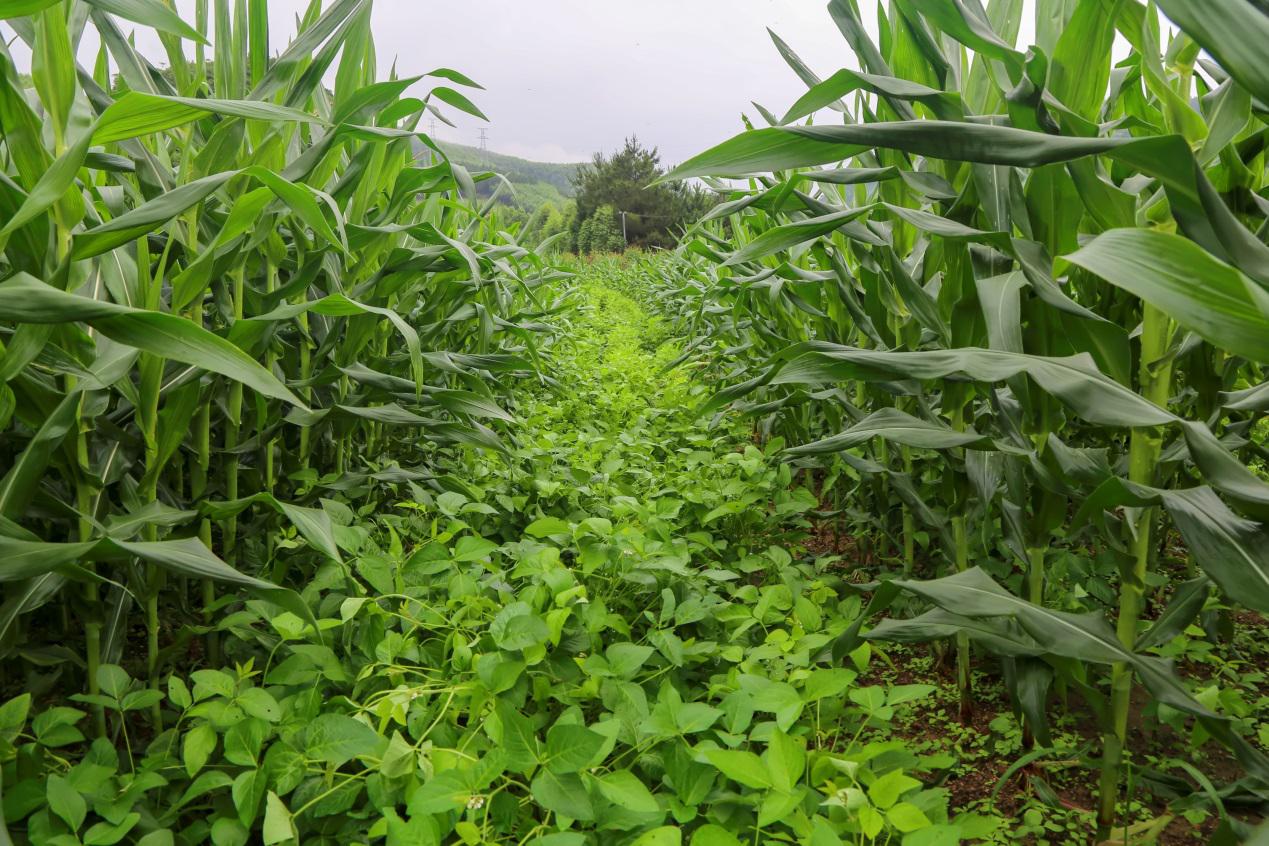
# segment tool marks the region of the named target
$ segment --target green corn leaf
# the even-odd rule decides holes
[[[1207,50],[1236,81],[1263,103],[1269,103],[1269,70],[1258,47],[1269,39],[1269,17],[1263,8],[1248,0],[1225,0],[1217,4],[1206,3],[1201,0],[1157,0],[1158,7],[1189,36]]]
[[[306,603],[293,591],[244,574],[231,567],[195,539],[142,542],[110,538],[76,543],[55,543],[17,539],[0,535],[0,550],[5,558],[0,568],[0,582],[27,579],[64,568],[81,559],[106,560],[124,555],[130,555],[156,564],[177,574],[210,579],[239,586],[251,591],[306,620],[318,631],[315,620]]]
[[[149,27],[199,43],[208,43],[204,37],[181,19],[173,9],[158,0],[85,0],[101,10]]]
[[[879,437],[897,443],[924,449],[947,449],[959,447],[995,449],[991,439],[972,431],[959,431],[937,423],[917,418],[896,408],[883,408],[873,413],[842,433],[822,440],[788,449],[789,455],[809,455],[837,452]]]
[[[92,140],[92,132],[85,132],[70,148],[53,162],[30,191],[17,211],[0,230],[0,244],[9,235],[50,208],[71,188],[84,161]]]
[[[929,581],[901,580],[899,586],[926,599],[946,611],[969,617],[1013,618],[1028,635],[1049,652],[1076,660],[1101,664],[1128,663],[1139,673],[1143,681],[1161,701],[1197,716],[1216,718],[1214,714],[1193,699],[1162,660],[1134,653],[1124,648],[1100,613],[1074,614],[1056,611],[1031,604],[1012,595],[978,568]]]
[[[231,567],[215,555],[196,539],[144,542],[105,541],[98,544],[113,544],[125,552],[156,564],[174,573],[240,586],[299,616],[312,626],[314,634],[320,638],[320,630],[311,609],[295,591],[246,575]]]
[[[819,127],[776,127],[744,133],[691,159],[663,176],[658,182],[707,175],[739,175],[840,162],[873,147],[884,147],[935,158],[1020,167],[1035,167],[1104,154],[1160,179],[1173,203],[1173,211],[1189,237],[1220,258],[1227,258],[1263,285],[1269,288],[1269,248],[1257,240],[1236,220],[1199,169],[1187,144],[1179,135],[1142,138],[1083,138],[1059,136],[1008,127],[934,120],[874,124]]]
[[[101,254],[131,241],[167,223],[188,209],[205,199],[225,184],[235,174],[223,173],[206,177],[176,188],[104,224],[77,234],[73,237],[71,257],[77,260]]]
[[[780,55],[799,78],[809,87],[814,87],[820,84],[821,80],[793,50],[790,46],[773,31],[768,27],[768,34]],[[844,105],[837,105],[838,111],[845,111]]]
[[[763,233],[727,259],[725,264],[732,265],[761,258],[823,236],[840,228],[845,224],[871,213],[873,206],[863,208],[845,210],[776,227]]]
[[[227,217],[212,243],[205,246],[201,253],[172,279],[171,303],[174,310],[184,310],[205,292],[210,283],[218,251],[259,225],[262,214],[275,195],[267,188],[259,188],[240,195],[235,199]]]
[[[1000,37],[991,27],[990,22],[974,12],[963,0],[930,0],[921,5],[920,12],[943,31],[977,53],[999,60],[1015,68],[1021,65],[1022,55]]]
[[[29,16],[37,13],[59,1],[60,0],[0,0],[0,18],[13,18]]]
[[[1217,347],[1262,362],[1269,361],[1269,292],[1187,239],[1161,231],[1141,229],[1120,229],[1106,232],[1063,260],[1088,270],[1142,298]]]
[[[484,90],[484,87],[480,85],[464,74],[458,71],[448,68],[437,68],[423,75],[423,76],[443,78],[461,85],[478,89]]]
[[[207,501],[200,503],[199,508],[202,513],[218,521],[240,514],[254,504],[266,505],[287,518],[301,535],[316,549],[334,561],[342,563],[342,558],[335,539],[333,526],[329,516],[324,510],[300,506],[279,500],[266,492],[260,492],[250,496],[231,501]]]
[[[1224,392],[1222,399],[1224,406],[1234,410],[1264,411],[1269,409],[1269,382],[1239,391]]]
[[[1168,643],[1171,639],[1182,633],[1198,615],[1203,608],[1209,595],[1211,583],[1206,576],[1201,575],[1179,585],[1164,611],[1137,640],[1134,650],[1139,652]]]
[[[28,580],[6,586],[6,602],[0,608],[0,637],[8,637],[22,615],[35,611],[57,595],[67,581],[66,577],[56,572],[47,572]]]
[[[910,619],[885,619],[865,633],[864,637],[877,640],[907,643],[922,643],[953,637],[959,632],[965,632],[975,641],[981,643],[993,653],[1013,657],[1042,655],[1045,651],[1012,620],[967,617],[936,607]]]
[[[231,343],[185,319],[170,314],[133,308],[64,293],[24,273],[0,283],[0,317],[20,322],[54,324],[77,322],[87,323],[111,339],[166,359],[187,363],[238,381],[265,395],[303,408],[303,403],[273,375]]]
[[[452,413],[474,417],[498,419],[510,423],[516,422],[515,418],[492,400],[470,391],[447,389],[438,389],[427,392],[427,399],[438,404]]]
[[[301,31],[270,65],[268,71],[247,97],[252,100],[266,100],[287,83],[298,69],[310,61],[314,52],[347,20],[368,4],[366,0],[338,0],[322,12],[319,18]]]
[[[72,106],[78,88],[74,70],[75,65],[65,10],[60,4],[46,7],[35,19],[35,36],[31,61],[31,79],[40,96],[47,118],[51,123],[56,138],[67,138]]]
[[[1184,538],[1195,560],[1222,589],[1242,605],[1264,612],[1269,611],[1269,534],[1264,525],[1240,518],[1221,502],[1210,488],[1199,487],[1183,490],[1161,492],[1160,497]]]
[[[0,534],[0,549],[4,554],[4,561],[0,568],[0,581],[6,582],[26,580],[42,574],[58,570],[80,559],[95,549],[97,544],[91,541],[79,543],[57,544],[6,537]]]
[[[461,111],[483,120],[488,120],[487,116],[468,98],[460,92],[454,89],[442,86],[433,89],[429,95],[456,108]]]
[[[941,117],[948,119],[958,119],[964,116],[960,104],[959,96],[894,77],[881,76],[842,69],[813,87],[790,108],[780,120],[780,124],[789,124],[799,119],[838,102],[843,97],[860,89],[889,98],[921,102],[929,106]]]
[[[46,469],[54,451],[58,449],[75,424],[78,410],[83,397],[79,392],[72,392],[65,395],[44,421],[13,464],[0,480],[0,516],[13,520],[19,519],[36,492],[38,484]]]
[[[0,230],[1,240],[46,210],[69,190],[88,155],[90,145],[116,142],[176,127],[210,113],[267,121],[285,120],[317,123],[316,117],[280,106],[242,101],[198,100],[134,92],[126,94],[107,109],[90,130],[86,131],[41,177],[18,211]],[[328,234],[333,243],[341,242],[332,232],[310,197],[288,190],[288,197],[304,204],[303,212],[322,234]],[[116,243],[123,243],[121,229],[99,227],[95,235],[88,235],[79,256],[97,254],[86,250],[93,249],[95,236],[113,233]],[[262,169],[251,169],[256,178],[270,178],[277,188],[284,181]],[[176,192],[180,200],[197,193],[198,189],[185,186]],[[165,208],[178,202],[165,195],[151,202]],[[201,180],[190,185],[206,186]]]
[[[1048,78],[1048,90],[1066,106],[1081,116],[1096,121],[1103,104],[1111,70],[1112,47],[1114,42],[1117,13],[1120,3],[1101,0],[1079,0],[1067,23],[1063,28],[1053,51]]]
[[[281,176],[263,168],[253,166],[246,169],[241,173],[255,178],[271,190],[292,209],[295,214],[330,244],[340,248],[347,254],[347,241],[342,232],[342,221],[339,217],[337,209],[329,197],[305,185],[293,183]],[[333,209],[340,232],[336,233],[322,212],[315,197],[322,197]]]
[[[349,316],[361,314],[379,315],[391,323],[404,341],[409,354],[417,390],[422,391],[424,372],[424,362],[418,332],[393,310],[369,305],[353,300],[342,294],[333,294],[314,301],[280,306],[272,311],[236,323],[229,337],[238,345],[250,350],[272,323],[293,318],[309,312],[330,316]]]
[[[318,124],[323,121],[313,115],[285,106],[248,100],[198,99],[130,91],[107,108],[101,115],[92,134],[92,141],[97,144],[117,142],[174,128],[211,114],[274,123],[279,121]]]
[[[887,352],[839,347],[817,342],[800,348],[808,351],[794,357],[771,378],[773,384],[807,383],[812,384],[859,379],[940,379],[958,375],[985,382],[1000,382],[1025,374],[1090,422],[1106,425],[1128,427],[1162,425],[1177,422],[1177,418],[1099,372],[1089,356],[1045,357],[970,348],[941,351]]]
[[[197,511],[176,509],[159,502],[152,502],[136,510],[109,518],[104,525],[107,536],[126,540],[134,538],[148,526],[155,526],[167,528],[185,524],[197,516]]]

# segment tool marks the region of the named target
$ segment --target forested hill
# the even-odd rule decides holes
[[[565,197],[573,197],[574,191],[571,179],[582,163],[557,163],[532,161],[491,151],[483,151],[474,147],[445,142],[440,144],[451,160],[471,170],[493,170],[505,176],[516,186],[537,183],[546,183],[552,185]]]

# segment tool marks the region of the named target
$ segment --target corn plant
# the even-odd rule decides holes
[[[416,127],[443,105],[483,117],[462,89],[479,87],[462,73],[442,68],[420,77],[379,79],[367,0],[312,1],[285,46],[270,32],[263,0],[199,0],[192,25],[159,0],[5,0],[0,15],[32,51],[29,82],[0,44],[0,467],[0,578],[5,584],[0,629],[5,671],[22,674],[39,690],[40,668],[65,660],[82,666],[89,697],[99,697],[98,668],[142,650],[150,685],[195,633],[215,660],[226,606],[252,594],[314,620],[299,592],[321,567],[340,566],[355,542],[338,519],[337,495],[355,495],[373,507],[377,493],[426,481],[437,452],[460,444],[499,450],[498,426],[512,419],[498,399],[506,380],[531,375],[545,311],[534,290],[555,274],[475,203],[475,181],[494,177],[453,167]],[[156,29],[167,54],[164,69],[134,49],[123,26]],[[79,64],[77,47],[91,30],[101,44],[92,66]],[[138,610],[147,634],[144,645],[127,642]],[[162,607],[200,625],[164,627]]]
[[[868,636],[901,640],[955,639],[963,715],[970,709],[970,644],[1002,658],[1029,735],[1046,742],[1048,695],[1053,684],[1081,693],[1104,724],[1099,839],[1110,837],[1125,776],[1130,700],[1135,681],[1160,702],[1190,715],[1234,750],[1253,783],[1269,778],[1265,757],[1192,695],[1166,662],[1147,653],[1193,619],[1214,587],[1232,604],[1269,611],[1269,562],[1265,550],[1269,484],[1248,465],[1261,448],[1246,437],[1269,408],[1269,247],[1264,105],[1269,99],[1263,44],[1269,43],[1269,16],[1249,0],[1207,4],[1184,0],[1036,3],[1035,45],[1017,45],[1024,4],[1015,0],[883,3],[878,44],[869,39],[855,0],[833,0],[827,8],[860,65],[820,78],[777,37],[776,46],[809,90],[781,116],[759,107],[766,122],[687,161],[666,178],[703,177],[728,194],[681,249],[681,279],[667,283],[703,349],[713,349],[729,383],[712,402],[757,415],[766,427],[798,442],[790,456],[830,478],[855,479],[854,512],[900,572],[882,572],[871,610],[882,610],[900,590],[934,606],[915,618],[887,620]],[[1093,573],[1097,550],[1114,560],[1117,579],[1079,615],[1069,610],[1070,587],[1049,572],[1056,554],[1081,562],[1073,575]],[[1173,529],[1184,539],[1193,572],[1159,572],[1158,549]],[[911,577],[926,536],[941,578]],[[1145,603],[1170,597],[1170,605],[1147,627]],[[1125,58],[1113,58],[1116,38],[1128,45]]]

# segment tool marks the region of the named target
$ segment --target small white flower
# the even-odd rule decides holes
[[[466,809],[473,810],[479,810],[484,806],[485,798],[481,795],[472,795],[467,802]]]

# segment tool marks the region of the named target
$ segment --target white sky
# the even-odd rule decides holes
[[[382,78],[395,60],[401,77],[444,67],[458,69],[486,87],[472,98],[490,118],[487,128],[490,149],[540,160],[586,161],[594,151],[612,152],[631,133],[661,150],[663,163],[674,164],[740,131],[742,110],[760,123],[750,99],[780,114],[806,90],[779,55],[765,31],[771,26],[821,77],[856,63],[828,14],[824,0],[459,0],[375,0],[372,24]],[[285,45],[307,0],[270,0],[273,52]],[[476,145],[480,122],[446,109],[457,129],[438,124],[439,138]],[[164,56],[152,31],[137,27],[137,45],[157,62]],[[1033,0],[1027,0],[1021,42],[1029,43]],[[185,20],[193,22],[193,0],[176,0]],[[90,66],[96,47],[86,37],[80,59]],[[29,61],[19,42],[12,50],[20,65]],[[873,4],[867,0],[859,4],[871,18]],[[8,41],[13,31],[0,28]],[[133,25],[120,20],[125,32]]]

